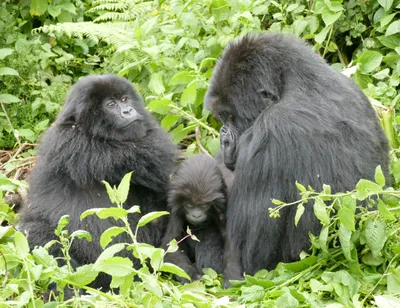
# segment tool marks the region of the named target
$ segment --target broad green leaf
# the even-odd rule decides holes
[[[396,14],[394,13],[392,14],[390,14],[383,17],[380,21],[381,27],[385,27],[386,25],[390,23],[395,16]]]
[[[34,132],[30,129],[19,128],[18,131],[19,135],[23,137],[29,141],[34,142],[35,142],[37,137],[36,136]]]
[[[353,211],[346,207],[342,208],[338,211],[338,216],[341,223],[349,230],[354,232],[355,230],[355,216]]]
[[[215,156],[218,151],[219,151],[220,147],[220,139],[218,138],[208,138],[207,141],[207,148],[212,156]]]
[[[240,289],[241,291],[241,295],[239,299],[240,302],[256,302],[260,301],[264,298],[265,292],[264,288],[262,286],[254,285],[249,287],[245,286]],[[281,306],[276,306],[279,307],[283,307]]]
[[[294,307],[292,308],[300,306],[299,305],[299,303],[297,299],[288,291],[287,291],[275,301],[275,306],[273,307]]]
[[[189,129],[182,124],[181,124],[171,131],[172,142],[175,144],[177,144],[181,141],[188,135],[189,131]]]
[[[101,182],[105,185],[107,193],[112,204],[117,204],[118,202],[117,194],[116,190],[111,187],[110,184],[105,181],[103,181]]]
[[[87,264],[89,265],[84,265],[77,268],[76,268],[75,272],[69,275],[67,279],[81,286],[86,285],[94,281],[95,279],[98,275],[98,271],[94,270],[94,265],[92,264]]]
[[[335,12],[326,7],[322,12],[322,18],[326,26],[330,26],[331,25],[339,19],[342,14],[342,11]]]
[[[100,244],[103,249],[113,240],[113,238],[126,231],[125,228],[114,226],[110,228],[109,228],[105,231],[102,234],[100,238]]]
[[[117,191],[118,198],[120,203],[121,204],[125,203],[128,197],[132,172],[131,172],[129,173],[128,173],[124,176],[119,185]]]
[[[92,241],[92,239],[91,235],[88,231],[82,230],[77,230],[72,233],[71,232],[70,238],[75,238],[82,239],[84,238],[90,242]]]
[[[28,242],[26,237],[20,232],[16,232],[14,236],[14,242],[16,250],[18,257],[23,258],[27,257],[30,251]]]
[[[130,214],[135,213],[141,213],[140,208],[140,206],[136,205],[132,206],[129,210],[128,208],[127,213],[132,213]]]
[[[172,239],[174,240],[171,240],[168,246],[167,253],[172,253],[176,252],[179,248],[178,244],[176,240],[177,239]]]
[[[13,53],[14,51],[14,49],[8,48],[0,48],[0,60],[2,60]]]
[[[379,197],[378,199],[378,210],[382,217],[390,221],[392,221],[396,219],[394,215],[389,211],[387,206]]]
[[[340,200],[342,207],[348,208],[353,213],[355,213],[356,209],[356,199],[350,196],[345,196]]]
[[[49,254],[48,250],[41,246],[37,246],[32,252],[32,254],[36,263],[41,265],[50,266],[57,266],[57,262],[54,257]]]
[[[111,207],[109,208],[104,208],[97,211],[96,214],[100,219],[104,219],[112,217],[113,218],[116,220],[121,219],[127,216],[127,210],[123,209],[124,208]]]
[[[296,181],[296,183],[295,184],[299,191],[304,192],[306,191],[306,188],[301,184]]]
[[[377,307],[378,308],[396,308],[400,307],[400,299],[394,296],[388,295],[374,295],[375,304]]]
[[[34,131],[37,133],[41,132],[47,128],[48,128],[49,120],[50,119],[46,119],[40,122],[34,127]]]
[[[178,73],[172,77],[169,83],[169,85],[177,85],[184,84],[182,85],[188,84],[194,80],[196,75],[192,72],[185,71]]]
[[[330,27],[328,26],[326,27],[325,28],[321,30],[321,32],[316,35],[315,36],[315,41],[320,44],[324,44],[323,43],[327,35],[330,30]]]
[[[187,279],[190,280],[190,278],[186,273],[186,272],[179,267],[173,264],[165,262],[159,269],[161,271],[171,273]]]
[[[319,258],[315,256],[312,256],[305,258],[302,260],[295,262],[284,264],[284,267],[288,270],[292,272],[300,272],[304,270],[317,263],[318,259]]]
[[[115,276],[122,277],[130,274],[134,272],[133,265],[132,261],[130,259],[121,257],[115,257],[115,256],[95,263],[93,269],[96,271],[101,271],[110,275]]]
[[[30,14],[33,16],[39,16],[43,15],[46,11],[48,7],[48,0],[32,0],[30,6]]]
[[[318,197],[315,201],[314,206],[314,212],[316,216],[320,221],[322,225],[328,225],[330,221],[329,216],[327,211],[327,207],[323,201],[319,198]]]
[[[149,292],[159,299],[161,299],[163,295],[163,293],[159,282],[155,276],[151,275],[147,275],[140,278],[144,279],[143,280],[143,285],[145,289],[146,293],[150,293]]]
[[[395,34],[397,35],[385,36],[379,36],[377,37],[380,42],[385,46],[389,48],[394,49],[399,46],[400,46],[400,34]]]
[[[62,4],[63,11],[64,10],[70,12],[72,14],[76,15],[76,9],[73,3],[69,2]]]
[[[256,285],[261,286],[265,288],[269,288],[274,286],[275,284],[274,282],[268,279],[262,278],[257,278],[255,275],[254,277],[252,276],[245,275],[244,277],[246,282],[251,285]]]
[[[147,107],[149,110],[155,112],[159,114],[164,115],[168,114],[169,109],[169,105],[171,102],[171,101],[167,99],[164,99],[160,100],[154,100],[149,103]]]
[[[368,196],[373,195],[378,193],[382,190],[381,186],[371,181],[363,179],[361,179],[357,184],[356,186],[357,196],[359,200],[363,200],[367,198]]]
[[[150,81],[148,85],[149,89],[155,94],[160,95],[164,93],[165,89],[162,78],[161,74],[157,73],[153,73],[151,76]]]
[[[48,7],[48,11],[51,16],[55,18],[61,13],[61,6],[59,5],[49,5]]]
[[[345,257],[348,261],[353,261],[351,255],[351,250],[352,246],[351,239],[352,232],[341,223],[340,222],[339,232],[338,230],[339,236],[339,238],[342,250]]]
[[[302,203],[301,203],[297,206],[297,210],[295,216],[295,226],[297,227],[299,221],[304,212],[305,209]]]
[[[378,3],[383,7],[386,12],[389,11],[389,10],[391,7],[393,3],[393,0],[378,0]]]
[[[397,21],[392,22],[388,27],[386,31],[385,36],[387,36],[395,34],[400,32],[400,20],[395,20]]]
[[[160,217],[165,215],[169,215],[171,213],[164,211],[160,211],[158,212],[152,212],[147,214],[140,218],[140,219],[137,225],[138,228],[144,226],[151,221],[156,219]]]
[[[384,246],[387,239],[385,232],[386,227],[384,223],[378,220],[369,220],[365,228],[365,234],[366,244],[369,249],[370,249],[373,256],[377,257]]]
[[[324,253],[328,253],[328,247],[327,242],[329,231],[329,226],[323,226],[319,236],[319,244],[321,249]]]
[[[15,69],[8,67],[0,67],[0,76],[3,75],[10,75],[19,76],[18,70],[17,72]]]
[[[356,280],[352,277],[350,273],[344,270],[339,270],[333,274],[333,281],[338,282],[347,287],[350,299],[351,298],[358,293],[358,285]]]
[[[197,91],[197,87],[196,82],[191,82],[182,93],[180,102],[181,106],[186,107],[186,106],[194,104],[196,97]]]
[[[176,123],[181,117],[180,115],[168,114],[161,120],[161,125],[164,130],[169,131],[173,125],[177,124]]]
[[[383,57],[383,55],[377,51],[374,51],[368,50],[364,52],[358,57],[357,62],[359,64],[360,72],[364,74],[367,74],[373,71],[377,68],[378,68],[382,61]]]
[[[385,185],[385,177],[381,168],[381,166],[377,166],[375,172],[375,182],[382,187],[386,186]]]
[[[15,230],[11,227],[13,226],[0,226],[0,239],[2,239],[4,237],[10,236],[14,231]]]
[[[277,199],[272,199],[271,202],[276,205],[281,205],[285,203]]]
[[[161,249],[156,249],[153,253],[150,259],[150,263],[153,270],[158,271],[162,265],[163,263],[163,259],[164,251]]]
[[[17,97],[13,95],[9,94],[0,94],[0,101],[2,101],[4,103],[15,103],[20,101],[21,100]]]
[[[112,257],[117,253],[123,250],[125,246],[125,244],[121,243],[116,244],[112,245],[104,250],[97,259],[95,263],[101,262],[107,259]]]

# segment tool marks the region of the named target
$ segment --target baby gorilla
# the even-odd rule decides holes
[[[185,240],[180,243],[178,251],[166,255],[165,261],[173,263],[185,270],[192,280],[200,279],[201,275],[201,269],[209,267],[220,273],[223,271],[223,253],[224,249],[227,194],[227,185],[225,180],[230,180],[232,173],[224,167],[223,163],[219,164],[212,158],[206,155],[198,154],[183,162],[171,182],[168,203],[171,214],[167,230],[162,242],[164,248],[172,239],[181,240],[186,234],[187,225],[200,242],[189,240]],[[186,279],[176,278],[183,283]]]

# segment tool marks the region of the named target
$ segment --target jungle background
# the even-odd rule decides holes
[[[343,1],[339,0],[293,1],[236,0],[93,0],[1,0],[0,8],[0,307],[229,307],[242,305],[248,307],[400,307],[400,148],[400,0],[379,0]],[[219,147],[219,124],[203,107],[203,100],[213,68],[224,47],[235,38],[252,31],[263,31],[287,33],[307,40],[328,63],[357,82],[377,111],[377,116],[390,142],[392,187],[386,188],[380,168],[376,170],[375,182],[361,180],[353,191],[332,195],[327,185],[321,193],[297,183],[301,199],[293,204],[276,203],[275,215],[284,206],[298,206],[297,222],[307,202],[315,201],[314,212],[323,225],[321,234],[311,235],[312,249],[309,257],[304,253],[300,262],[281,264],[273,271],[263,270],[226,290],[221,287],[221,277],[211,270],[206,270],[202,280],[181,286],[174,282],[165,272],[184,275],[180,270],[163,263],[164,250],[141,245],[132,238],[131,246],[141,253],[143,268],[133,269],[128,259],[122,261],[113,255],[118,251],[104,239],[105,252],[99,262],[76,269],[60,267],[44,246],[29,252],[25,235],[14,228],[18,219],[17,210],[28,189],[26,179],[36,159],[36,146],[41,135],[52,123],[63,104],[70,86],[81,77],[90,74],[116,73],[129,79],[144,98],[147,108],[159,121],[185,155],[200,152],[215,155]],[[87,286],[101,270],[113,276],[113,285],[120,290],[119,294],[96,291]],[[70,285],[77,297],[64,302],[62,293],[52,302],[45,301],[43,295],[51,281],[61,286]],[[57,233],[65,249],[65,258],[68,259],[68,247],[75,237],[90,237],[83,232],[68,234],[63,230],[68,218],[62,218]],[[111,191],[123,200],[127,187],[123,184]],[[360,207],[360,200],[370,205],[368,212]],[[144,224],[155,218],[156,214],[143,220]],[[80,287],[86,290],[86,295],[77,294]],[[142,281],[134,281],[133,276],[139,276]],[[106,215],[118,218],[112,211]],[[148,269],[149,260],[153,271]]]

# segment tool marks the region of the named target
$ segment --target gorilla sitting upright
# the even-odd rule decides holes
[[[99,242],[100,235],[107,229],[119,223],[112,219],[100,220],[96,217],[90,216],[80,221],[81,213],[91,208],[111,207],[111,203],[102,180],[117,186],[126,173],[133,171],[128,199],[124,206],[127,210],[134,205],[140,205],[142,214],[167,209],[167,191],[170,174],[175,164],[176,150],[169,138],[154,119],[146,111],[141,98],[124,78],[113,75],[94,76],[85,76],[73,86],[63,108],[54,124],[41,139],[38,161],[31,174],[28,201],[21,212],[21,228],[27,232],[31,247],[43,245],[56,238],[54,231],[61,215],[70,215],[68,230],[84,229],[91,233],[93,240],[89,242],[77,239],[73,241],[70,253],[74,267],[95,262],[102,251]],[[162,219],[155,224],[149,224],[139,230],[137,241],[149,243],[156,246],[160,244],[166,222]],[[101,274],[90,286],[108,291],[110,278]],[[129,222],[135,229],[140,214],[129,214]],[[62,256],[58,245],[53,245],[50,253],[58,257]],[[121,234],[113,241],[130,242],[127,234]],[[132,257],[132,252],[123,251],[123,255]],[[139,265],[138,260],[134,260],[135,266]]]

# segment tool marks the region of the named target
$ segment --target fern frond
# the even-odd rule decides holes
[[[107,4],[102,4],[94,7],[87,11],[90,13],[100,11],[123,11],[127,9],[129,7],[128,4],[120,3],[105,3]]]
[[[132,15],[128,13],[124,13],[110,12],[108,13],[106,13],[96,18],[94,21],[95,22],[114,21],[128,21],[132,20]]]

